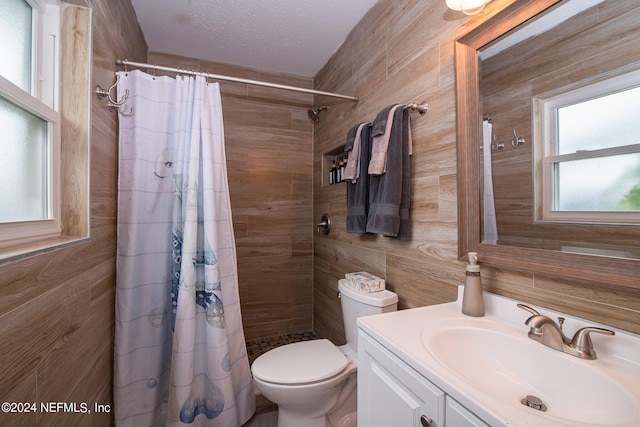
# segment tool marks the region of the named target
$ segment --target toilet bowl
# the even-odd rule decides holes
[[[326,415],[332,411],[339,402],[340,396],[347,397],[356,387],[356,362],[342,352],[328,340],[322,339],[286,345],[275,349],[258,358],[251,367],[257,387],[266,398],[278,405],[278,427],[294,426],[326,427]]]
[[[348,287],[341,280],[339,287],[347,344],[338,348],[328,340],[322,339],[285,345],[272,350],[258,357],[254,362],[251,368],[256,386],[266,398],[278,405],[278,427],[356,427],[357,379],[357,358],[356,323],[357,317],[396,310],[397,306],[397,295],[387,290],[370,294],[360,294]]]

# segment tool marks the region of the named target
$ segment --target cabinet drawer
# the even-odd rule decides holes
[[[491,427],[482,421],[471,412],[449,396],[446,396],[446,408],[445,413],[446,423],[446,427]]]

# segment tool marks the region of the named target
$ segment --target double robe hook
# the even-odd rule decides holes
[[[522,145],[526,142],[525,138],[517,136],[516,128],[513,131],[513,138],[511,141],[511,146],[515,148]],[[493,141],[491,145],[491,150],[501,150],[505,148],[505,143],[498,141],[496,136],[497,135],[493,134]],[[482,151],[483,146],[479,147]]]
[[[118,75],[116,75],[116,81],[108,90],[103,88],[99,85],[96,87],[95,92],[98,98],[98,99],[102,100],[103,98],[107,97],[109,101],[108,103],[109,111],[117,111],[124,116],[131,117],[134,113],[133,108],[130,108],[129,112],[123,112],[120,108],[126,101],[128,99],[129,93],[128,89],[126,89],[124,94],[119,101],[111,95],[112,90],[116,88],[118,84],[120,79]]]

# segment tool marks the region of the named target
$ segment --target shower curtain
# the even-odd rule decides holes
[[[487,244],[497,244],[498,238],[496,219],[492,172],[492,125],[488,120],[484,120],[483,123],[483,210],[483,236],[482,243]]]
[[[119,155],[115,365],[114,370],[114,418],[117,426],[239,426],[250,418],[256,408],[241,319],[236,264],[236,256],[228,188],[219,84],[208,84],[203,77],[155,77],[137,70],[119,73],[118,98],[129,92],[123,111],[134,111],[131,117],[120,115]]]

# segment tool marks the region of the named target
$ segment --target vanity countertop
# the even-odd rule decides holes
[[[614,330],[615,336],[591,334],[597,356],[597,360],[584,360],[547,347],[526,337],[530,328],[523,323],[531,314],[516,307],[518,301],[484,292],[485,316],[476,318],[463,315],[460,310],[462,297],[462,286],[456,302],[411,309],[359,318],[358,327],[491,426],[597,426],[614,425],[620,427],[640,426],[640,336],[631,333],[535,306],[539,312],[555,320],[559,315],[565,318],[563,329],[568,337],[581,327],[594,326]],[[524,406],[519,401],[527,395],[534,395],[541,398],[549,408],[543,412]],[[437,353],[439,342],[450,352]],[[508,337],[506,341],[494,340],[493,337]],[[490,339],[480,342],[476,337],[486,337]],[[526,362],[525,366],[517,365],[523,358]],[[465,339],[456,341],[456,333]],[[439,341],[432,338],[440,332]],[[512,355],[519,356],[517,361],[512,360]],[[503,342],[508,342],[508,346],[501,347]]]

